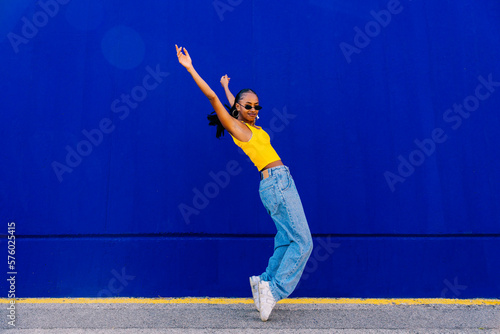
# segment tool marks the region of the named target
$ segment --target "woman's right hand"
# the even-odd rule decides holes
[[[220,81],[223,88],[228,88],[230,78],[229,78],[227,74],[223,76],[222,76]]]
[[[187,69],[189,69],[193,67],[192,65],[192,61],[186,48],[184,48],[185,55],[184,53],[183,55],[182,47],[179,48],[177,45],[175,45],[176,47],[178,59],[180,64],[184,66]]]

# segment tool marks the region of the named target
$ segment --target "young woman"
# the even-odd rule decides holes
[[[250,89],[241,90],[234,98],[228,87],[229,79],[227,75],[222,77],[221,82],[224,88],[231,107],[228,113],[215,93],[194,69],[191,59],[187,50],[176,45],[178,60],[189,72],[200,89],[206,95],[215,111],[215,115],[209,116],[210,124],[217,125],[217,138],[227,130],[233,138],[234,142],[247,154],[260,172],[260,179],[259,191],[262,202],[275,223],[277,230],[274,242],[274,252],[264,273],[259,276],[250,276],[250,284],[255,305],[263,322],[267,320],[277,301],[287,297],[292,293],[299,281],[312,250],[312,238],[298,192],[288,167],[284,165],[276,152],[271,145],[269,136],[261,127],[254,125],[261,107],[257,95]]]

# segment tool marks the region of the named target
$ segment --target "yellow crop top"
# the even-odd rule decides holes
[[[260,127],[258,129],[244,122],[249,128],[252,132],[252,136],[248,142],[244,142],[240,141],[231,135],[236,145],[238,145],[248,156],[255,165],[260,172],[265,166],[274,161],[281,160],[277,153],[271,145],[269,135]]]

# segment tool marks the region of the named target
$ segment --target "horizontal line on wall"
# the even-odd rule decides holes
[[[268,238],[274,238],[275,234],[219,234],[197,233],[133,233],[129,234],[58,234],[36,235],[15,235],[16,239],[21,238],[30,239],[63,238],[177,238],[181,237],[186,238]],[[500,234],[313,234],[313,238],[495,238],[500,237]],[[3,234],[0,237],[7,238],[7,235]]]

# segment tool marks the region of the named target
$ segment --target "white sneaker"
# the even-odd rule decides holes
[[[260,281],[260,277],[258,276],[253,276],[249,278],[252,292],[252,294],[256,309],[259,311],[260,310],[259,299],[259,293],[258,286]]]
[[[260,281],[259,286],[258,284],[259,293],[260,313],[260,317],[262,321],[267,321],[273,309],[276,304],[276,301],[272,295],[269,285],[269,282],[265,281]]]

